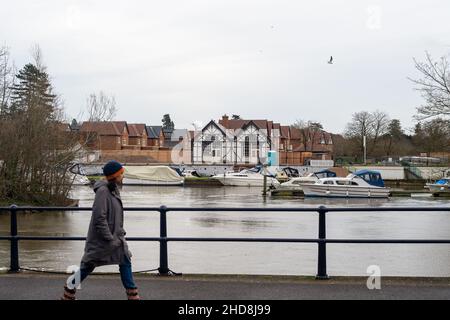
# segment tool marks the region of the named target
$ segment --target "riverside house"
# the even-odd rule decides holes
[[[86,121],[88,122],[83,122],[79,130],[81,141],[86,144],[87,147],[94,150],[122,150],[123,147],[129,145],[129,132],[127,124],[125,121],[110,121],[94,122]]]
[[[192,163],[197,164],[203,163],[230,164],[245,164],[252,165],[266,162],[269,149],[277,152],[279,165],[303,165],[309,160],[332,160],[333,142],[331,133],[321,130],[307,132],[300,129],[282,125],[269,120],[262,120],[230,119],[226,114],[217,122],[212,120],[199,131],[193,134],[192,149]]]
[[[145,124],[127,124],[129,132],[129,143],[128,147],[139,150],[142,147],[146,147],[148,138],[147,132]]]

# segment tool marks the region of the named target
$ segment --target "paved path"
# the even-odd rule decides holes
[[[237,276],[185,275],[177,277],[163,277],[143,275],[136,275],[136,282],[144,299],[159,300],[177,299],[182,300],[230,300],[253,299],[258,300],[271,299],[275,300],[318,299],[443,299],[450,300],[450,279],[382,279],[382,290],[367,290],[365,278],[338,278],[326,281],[317,281],[312,279],[299,277],[255,276]],[[21,274],[0,274],[0,300],[14,299],[27,300],[25,299],[54,300],[60,297],[66,276],[31,273]],[[81,300],[92,299],[124,299],[124,294],[120,280],[119,275],[93,275],[83,283],[83,289],[77,293],[77,298]]]

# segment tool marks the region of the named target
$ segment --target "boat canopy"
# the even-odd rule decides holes
[[[380,173],[378,171],[366,170],[360,170],[353,173],[354,175],[359,177],[366,181],[368,183],[375,186],[381,187],[385,187],[385,185]]]
[[[317,178],[321,179],[322,178],[332,178],[337,177],[336,173],[327,169],[323,170],[317,172],[314,172],[314,174]]]
[[[450,178],[446,178],[438,180],[435,184],[439,185],[443,185],[450,184]]]
[[[261,165],[256,165],[255,167],[247,169],[242,170],[241,172],[243,173],[250,172],[255,173],[259,173],[264,175],[264,167]],[[265,175],[269,176],[267,177],[271,177],[275,178],[276,177],[276,173],[275,175],[271,170],[270,167],[266,167],[266,174]]]
[[[167,166],[125,166],[125,172],[124,177],[130,179],[149,180],[153,181],[170,182],[176,182],[180,181],[181,177],[176,171],[171,168]]]

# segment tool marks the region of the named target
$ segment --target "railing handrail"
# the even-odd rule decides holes
[[[450,239],[330,239],[326,237],[326,214],[334,212],[450,212],[450,207],[375,207],[371,206],[359,207],[327,207],[323,206],[315,207],[266,207],[262,208],[254,207],[167,207],[163,205],[159,207],[125,207],[123,211],[143,211],[158,212],[160,216],[160,237],[126,237],[130,241],[158,241],[160,245],[160,266],[158,270],[160,274],[167,275],[171,272],[168,266],[168,242],[198,242],[202,241],[217,242],[259,242],[294,243],[316,243],[318,247],[318,262],[316,279],[328,279],[326,260],[326,243],[379,244],[450,244]],[[319,213],[319,229],[318,238],[244,238],[204,237],[167,237],[167,212],[189,212],[298,212]],[[9,212],[11,217],[11,229],[10,236],[0,236],[0,241],[11,241],[11,259],[10,272],[20,272],[19,257],[19,241],[85,241],[86,237],[48,236],[26,236],[18,234],[17,212],[24,211],[35,211],[39,212],[48,211],[63,211],[67,212],[80,211],[91,211],[93,207],[49,207],[19,206],[13,205],[9,207],[0,207],[0,212]]]
[[[161,207],[123,207],[124,211],[151,211],[159,212],[164,207],[167,212],[179,212],[183,211],[190,212],[243,212],[317,212],[322,207],[328,212],[353,212],[357,211],[366,212],[373,212],[377,211],[386,212],[416,212],[420,211],[431,212],[450,211],[450,207],[439,206],[433,207],[398,207],[394,206],[388,207],[375,207],[371,206],[367,207],[328,207],[324,206],[314,207],[263,207],[265,208],[252,207],[171,207],[159,206]],[[26,206],[15,206],[14,209],[18,211],[36,211],[40,212],[45,211],[91,211],[93,207],[48,207]],[[5,211],[10,212],[13,207],[0,207],[0,212]]]

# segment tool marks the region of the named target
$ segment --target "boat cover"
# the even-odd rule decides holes
[[[385,187],[385,185],[380,173],[377,171],[375,171],[363,169],[358,171],[354,172],[354,175],[358,176],[363,179],[368,183],[375,186],[381,187]]]
[[[176,171],[171,168],[167,166],[125,166],[125,172],[124,177],[130,179],[148,180],[153,181],[174,182],[178,182],[182,180],[182,178]]]

